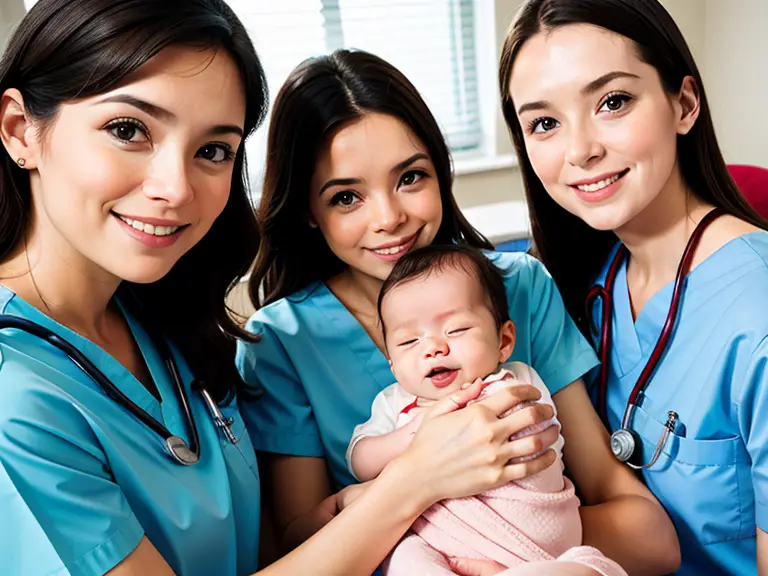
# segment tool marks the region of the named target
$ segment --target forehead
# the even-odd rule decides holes
[[[514,63],[509,87],[512,98],[517,105],[529,100],[538,100],[546,94],[552,94],[570,87],[580,88],[589,82],[609,72],[622,71],[640,75],[643,69],[647,72],[648,66],[639,59],[635,45],[630,39],[602,28],[584,24],[574,24],[536,34],[523,45]]]
[[[382,316],[391,320],[408,321],[421,318],[427,319],[449,310],[475,310],[477,306],[484,306],[483,290],[476,275],[457,266],[449,265],[438,271],[431,272],[429,275],[407,281],[397,286],[386,295],[382,304]]]
[[[124,80],[115,90],[87,99],[95,101],[115,93],[128,93],[170,111],[180,119],[197,123],[222,123],[242,125],[245,116],[246,100],[244,87],[239,69],[229,54],[224,49],[206,49],[182,46],[172,46],[164,49]]]
[[[355,176],[365,169],[384,168],[388,171],[392,166],[417,153],[427,153],[426,147],[407,124],[392,116],[378,113],[368,113],[338,130],[323,149],[318,160],[318,171],[344,173]]]

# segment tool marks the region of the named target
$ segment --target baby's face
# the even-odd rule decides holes
[[[420,397],[437,400],[456,392],[464,383],[485,377],[496,370],[499,363],[507,360],[514,343],[514,326],[508,321],[500,332],[483,296],[479,281],[461,270],[447,268],[443,271],[399,285],[387,294],[382,304],[382,318],[386,328],[386,344],[394,375],[405,391]]]

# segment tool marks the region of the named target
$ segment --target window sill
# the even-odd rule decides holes
[[[518,165],[517,157],[513,154],[497,155],[486,155],[475,153],[456,153],[454,156],[454,174],[457,176],[474,174],[516,168]]]

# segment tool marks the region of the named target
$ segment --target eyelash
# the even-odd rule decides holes
[[[113,120],[106,124],[103,129],[109,133],[115,139],[124,144],[138,144],[132,140],[119,137],[114,131],[118,128],[128,126],[137,129],[144,137],[148,142],[150,139],[149,131],[145,124],[137,119],[129,117],[121,117]],[[216,148],[224,152],[224,158],[220,160],[205,159],[215,164],[234,161],[236,154],[229,144],[222,142],[213,142],[205,145],[198,150],[195,156],[200,158],[200,152],[209,148]]]
[[[420,170],[410,170],[402,175],[398,183],[398,186],[412,186],[418,184],[421,180],[429,177],[429,175],[426,171]],[[353,206],[355,202],[345,203],[341,201],[345,197],[352,197],[352,199],[359,199],[359,196],[355,193],[348,190],[338,192],[332,196],[328,203],[332,206],[336,206],[340,205],[346,208]],[[418,178],[409,184],[403,184],[403,180],[407,177],[412,175]]]
[[[120,142],[126,143],[134,143],[129,139],[121,138],[112,132],[114,130],[120,127],[130,126],[130,127],[135,128],[140,131],[145,138],[149,140],[149,136],[148,129],[145,124],[135,118],[125,117],[120,117],[111,121],[104,126],[104,130],[110,133],[110,135]]]
[[[623,110],[626,105],[630,103],[634,98],[628,94],[621,92],[612,92],[605,96],[600,105],[598,109],[599,110],[603,108],[609,100],[617,100],[623,103],[622,107],[617,110],[610,110],[607,112],[614,114],[619,112]]]
[[[613,114],[621,112],[627,104],[629,104],[633,99],[632,95],[620,92],[612,92],[605,96],[598,107],[599,112],[609,100],[618,100],[623,103],[623,106],[617,110],[607,110],[606,112]],[[558,123],[554,118],[548,117],[538,117],[527,123],[527,132],[530,134],[535,134],[538,126],[545,120],[551,120]],[[547,133],[554,129],[553,127],[548,130],[544,130],[543,133]]]
[[[402,175],[398,183],[398,186],[404,185],[405,186],[412,186],[416,184],[422,180],[429,177],[428,173],[423,170],[417,169],[406,171],[403,175]],[[418,177],[415,181],[409,184],[403,184],[403,180],[407,177],[412,175]]]

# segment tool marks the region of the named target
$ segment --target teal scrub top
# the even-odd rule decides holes
[[[189,467],[173,462],[164,450],[163,439],[111,399],[62,352],[39,338],[8,328],[0,334],[0,574],[49,574],[94,575],[107,573],[134,550],[145,534],[179,576],[242,575],[256,572],[259,529],[259,485],[254,450],[234,400],[221,411],[234,420],[233,430],[240,442],[233,446],[217,431],[199,393],[190,391],[192,376],[185,361],[173,350],[201,439],[201,461]],[[129,315],[125,315],[162,398],[162,404],[118,362],[98,346],[42,314],[6,288],[0,286],[0,313],[26,318],[52,330],[84,353],[119,389],[173,433],[189,441],[189,432],[172,381],[145,330]]]
[[[251,393],[240,397],[241,411],[258,450],[279,454],[327,458],[333,479],[339,487],[357,482],[346,467],[345,453],[355,426],[369,419],[374,397],[394,381],[388,362],[362,326],[323,283],[314,283],[305,289],[259,310],[248,320],[247,329],[261,336],[260,343],[238,343],[237,366]],[[539,261],[520,253],[489,253],[489,258],[503,271],[511,318],[515,323],[517,341],[510,360],[533,365],[553,395],[597,365],[596,356],[567,313],[553,281]]]
[[[630,427],[642,437],[642,463],[650,461],[670,409],[678,413],[679,423],[665,445],[658,463],[642,474],[648,486],[666,508],[677,528],[682,550],[681,575],[756,574],[756,526],[768,531],[768,334],[768,232],[757,232],[734,239],[701,263],[687,276],[675,331],[636,411]],[[608,418],[611,430],[619,428],[629,394],[648,360],[667,317],[673,289],[671,283],[653,296],[633,322],[628,293],[625,262],[617,275],[613,296],[612,330],[613,334],[608,385]],[[601,324],[600,301],[592,310],[596,327]],[[615,249],[598,279],[602,286]]]

